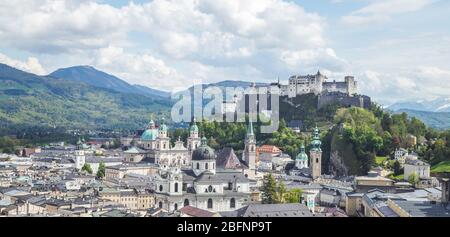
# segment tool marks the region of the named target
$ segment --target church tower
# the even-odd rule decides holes
[[[158,150],[170,150],[170,139],[168,136],[168,128],[163,119],[161,124],[158,130],[158,135],[157,142],[158,142],[157,146]]]
[[[320,137],[318,128],[316,127],[314,130],[313,135],[313,139],[311,143],[310,158],[310,162],[312,178],[315,179],[321,176],[321,162],[322,154]]]
[[[81,170],[82,168],[85,164],[85,154],[83,150],[76,150],[75,153],[75,163],[76,169]]]
[[[196,123],[196,121],[194,117],[193,123],[189,130],[189,136],[187,139],[187,147],[190,154],[191,156],[193,152],[193,151],[197,149],[200,146],[201,140],[199,136],[199,129]]]
[[[244,150],[243,159],[247,165],[249,169],[248,177],[250,178],[254,177],[255,174],[256,176],[256,142],[255,135],[253,130],[253,126],[251,118],[250,119],[248,129],[246,136],[245,143],[245,148]]]
[[[308,157],[306,153],[305,152],[305,147],[303,143],[302,142],[300,149],[300,153],[298,154],[296,158],[295,163],[296,168],[300,170],[304,168],[308,168]]]

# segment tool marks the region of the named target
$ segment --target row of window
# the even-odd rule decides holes
[[[207,163],[205,163],[205,170],[208,170],[209,168],[209,164]],[[196,169],[200,169],[200,163],[197,163],[196,165]],[[212,169],[215,169],[215,164],[213,162],[212,166]]]
[[[207,202],[207,208],[209,209],[213,209],[214,205],[213,201],[210,197]],[[232,198],[230,201],[230,208],[236,208],[236,202],[235,198]],[[185,199],[184,202],[184,206],[189,206],[190,204],[189,199]],[[160,201],[158,205],[160,207],[158,208],[163,208],[163,202]],[[178,210],[178,204],[174,204],[174,209],[177,210]]]
[[[178,192],[179,190],[179,184],[177,183],[175,183],[174,188],[174,192]],[[163,185],[160,185],[159,187],[159,191],[162,192],[163,190]]]

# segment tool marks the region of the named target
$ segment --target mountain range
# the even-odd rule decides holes
[[[443,98],[438,98],[433,100],[429,100],[409,101],[399,102],[392,105],[388,107],[388,109],[393,111],[404,110],[411,110],[429,112],[450,112],[450,97],[441,97]]]
[[[173,102],[170,98],[170,93],[140,85],[132,85],[117,77],[98,70],[90,66],[77,66],[59,69],[46,76],[40,76],[20,70],[4,64],[0,64],[0,127],[21,126],[49,126],[53,127],[58,126],[70,128],[127,128],[131,129],[140,128],[147,123],[151,114],[168,116]],[[202,85],[204,89],[211,86],[226,87],[247,87],[253,84],[249,82],[237,81],[224,81],[222,82]]]
[[[431,100],[405,101],[396,103],[386,108],[396,113],[401,113],[406,112],[410,117],[415,117],[421,120],[426,124],[431,127],[438,129],[450,129],[450,97],[444,97]]]
[[[129,128],[134,129],[147,123],[151,114],[167,114],[173,104],[169,99],[149,93],[145,95],[142,91],[135,93],[121,80],[91,68],[83,67],[70,68],[70,74],[65,70],[60,70],[48,76],[40,76],[19,70],[4,64],[0,64],[0,128],[12,126],[63,126],[69,128]],[[92,79],[87,82],[81,80],[85,73]],[[100,77],[107,78],[107,82],[98,81]],[[125,91],[126,87],[132,91]]]
[[[40,76],[19,70],[4,64],[0,64],[0,128],[13,125],[18,126],[62,126],[72,128],[129,128],[134,129],[142,126],[147,123],[151,114],[167,116],[173,103],[170,97],[170,93],[140,85],[132,85],[117,77],[98,70],[90,66],[81,66],[59,69],[47,76]],[[397,113],[405,112],[424,121],[427,125],[441,129],[450,128],[450,98],[442,98],[432,101],[418,101],[397,103],[387,108]],[[203,90],[214,85],[221,88],[232,87],[241,87],[245,88],[251,86],[251,82],[229,80],[216,83],[203,85]],[[263,83],[256,83],[257,87],[267,85]],[[193,87],[186,89],[192,91]]]
[[[169,98],[171,93],[150,88],[140,85],[132,85],[117,77],[98,70],[90,66],[76,66],[67,68],[59,69],[49,75],[50,77],[61,78],[73,81],[80,82],[90,85],[94,86],[113,90],[118,92],[135,94],[139,94],[151,97]]]

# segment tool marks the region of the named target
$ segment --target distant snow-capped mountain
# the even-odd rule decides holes
[[[414,110],[418,111],[437,112],[450,112],[450,98],[449,98],[444,97],[433,100],[427,100],[411,101],[399,102],[392,105],[387,108],[390,110],[396,111],[403,110]]]

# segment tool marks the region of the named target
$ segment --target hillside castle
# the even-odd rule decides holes
[[[273,86],[277,85],[280,89],[280,96],[287,96],[292,99],[298,95],[313,93],[316,95],[332,93],[340,93],[345,94],[349,96],[354,96],[357,92],[357,83],[353,76],[346,76],[343,82],[335,82],[337,81],[329,82],[326,81],[328,78],[319,71],[314,75],[296,75],[289,77],[289,85],[283,85],[278,82],[271,85]]]

